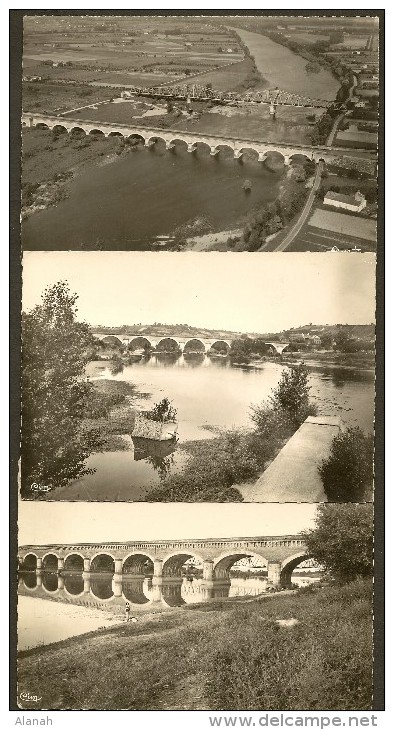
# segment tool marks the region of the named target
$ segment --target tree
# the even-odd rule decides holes
[[[84,429],[83,421],[92,393],[93,386],[85,380],[84,375],[88,351],[94,343],[87,324],[76,321],[76,307],[77,295],[70,293],[67,282],[59,282],[44,291],[41,304],[22,316],[22,390],[23,394],[22,411],[22,468],[21,491],[23,496],[32,496],[31,484],[35,483],[39,486],[48,485],[57,488],[91,471],[85,468],[85,461],[92,451],[99,448],[100,442],[98,431]]]
[[[323,333],[320,337],[321,343],[321,347],[324,349],[330,349],[332,348],[333,338],[331,332],[326,332],[328,333]]]
[[[371,498],[373,485],[373,453],[374,447],[372,435],[365,435],[359,427],[349,427],[343,432],[338,434],[333,440],[329,457],[323,461],[319,469],[325,491],[329,501],[336,502],[350,501],[355,502]]]
[[[372,504],[325,504],[318,507],[315,528],[304,533],[303,537],[309,553],[329,574],[333,579],[341,583],[349,582],[359,577],[369,577],[373,575],[373,511]]]
[[[310,387],[309,384],[309,374],[304,362],[302,362],[298,365],[289,365],[282,373],[278,386],[273,390],[269,400],[274,410],[282,410],[291,420],[298,428],[309,415],[316,415],[316,407],[310,403],[309,396]]]

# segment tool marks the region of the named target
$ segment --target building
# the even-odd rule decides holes
[[[325,196],[323,203],[332,207],[341,208],[354,212],[361,212],[366,206],[366,201],[365,196],[358,192],[353,195],[346,195],[332,191],[328,191]]]

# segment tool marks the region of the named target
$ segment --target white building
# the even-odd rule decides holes
[[[354,212],[361,212],[366,206],[366,200],[364,195],[357,191],[354,195],[346,195],[328,190],[324,198],[324,204],[332,207],[341,208]]]

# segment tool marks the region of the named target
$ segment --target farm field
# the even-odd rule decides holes
[[[344,251],[355,247],[364,252],[375,250],[375,245],[363,239],[341,233],[330,232],[319,228],[314,227],[306,223],[294,239],[288,250],[294,252],[314,251],[319,252],[330,251],[334,247]]]
[[[356,237],[359,239],[376,242],[376,223],[373,219],[357,217],[357,216],[333,211],[320,208],[316,208],[309,220],[309,225],[319,229],[330,232],[352,237]]]

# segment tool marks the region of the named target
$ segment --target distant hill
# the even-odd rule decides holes
[[[254,339],[261,338],[268,340],[281,340],[286,341],[290,335],[303,334],[320,335],[327,333],[333,334],[341,327],[348,336],[372,341],[375,335],[375,329],[373,324],[357,325],[324,325],[308,324],[277,332],[267,332],[261,333],[251,332],[245,333],[234,331],[212,329],[192,326],[185,324],[168,325],[160,323],[145,325],[139,323],[134,325],[123,325],[118,327],[98,326],[91,328],[93,333],[104,332],[108,335],[146,335],[166,337],[172,336],[183,337],[236,339],[246,335]]]

